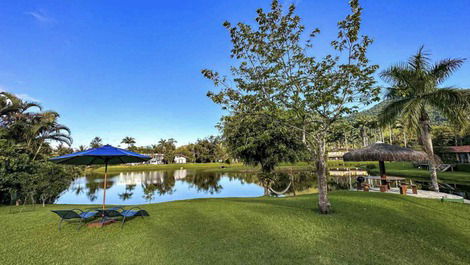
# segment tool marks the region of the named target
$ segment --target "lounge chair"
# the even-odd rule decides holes
[[[149,216],[149,213],[145,210],[144,210],[139,207],[133,207],[129,209],[126,209],[122,207],[116,207],[107,209],[104,210],[100,209],[96,210],[98,211],[98,216],[103,216],[106,218],[122,218],[121,227],[122,229],[126,220],[131,218],[140,216],[144,219],[144,216]]]
[[[79,225],[77,229],[78,230],[80,229],[82,225],[86,223],[87,221],[97,217],[97,211],[84,211],[80,209],[74,209],[70,210],[52,210],[52,212],[56,213],[61,219],[58,226],[59,231],[61,231],[61,225],[63,221],[79,220]]]

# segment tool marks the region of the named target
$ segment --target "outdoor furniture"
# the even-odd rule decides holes
[[[376,143],[367,147],[353,151],[347,153],[343,155],[343,161],[379,161],[379,170],[381,183],[380,188],[381,192],[384,192],[390,189],[390,183],[386,181],[391,179],[387,176],[385,166],[385,161],[425,161],[430,160],[425,152],[415,151],[409,148],[404,148],[399,146],[382,143]]]
[[[104,218],[122,218],[121,227],[122,229],[126,220],[130,219],[131,218],[140,216],[144,219],[144,216],[149,216],[149,213],[145,210],[144,210],[139,207],[133,207],[129,209],[125,209],[122,207],[112,207],[114,208],[102,209],[98,209],[97,212],[98,212],[100,216],[104,216]]]
[[[400,177],[390,176],[386,176],[385,179],[383,177],[377,176],[369,176],[365,178],[368,184],[374,187],[379,187],[383,186],[383,190],[382,188],[381,191],[385,192],[389,190],[392,183],[395,187],[399,187],[399,182],[406,180],[406,178]],[[384,179],[386,184],[382,184]]]
[[[370,188],[370,185],[366,183],[364,184],[363,185],[363,191],[365,192],[369,192]]]
[[[80,229],[83,224],[87,221],[97,217],[97,211],[84,211],[80,209],[76,208],[77,209],[65,210],[53,210],[51,211],[55,213],[62,219],[59,221],[58,228],[60,232],[61,230],[61,225],[63,221],[68,221],[77,220],[79,221],[79,225],[77,229],[78,230]]]
[[[401,184],[399,190],[400,190],[400,194],[402,195],[406,195],[407,193],[407,185],[405,184]]]

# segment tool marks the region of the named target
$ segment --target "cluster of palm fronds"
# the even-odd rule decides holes
[[[0,92],[0,138],[6,140],[14,142],[16,144],[21,145],[29,151],[34,161],[43,154],[51,151],[50,143],[53,142],[59,143],[59,145],[71,145],[72,141],[69,128],[63,125],[58,122],[59,114],[53,111],[42,111],[41,104],[26,101],[18,97],[11,93],[5,92]]]

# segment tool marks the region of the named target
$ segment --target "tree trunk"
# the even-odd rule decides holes
[[[361,129],[361,134],[363,145],[363,147],[366,147],[367,145],[366,139],[367,133],[366,135],[365,129],[363,126]]]
[[[331,206],[327,196],[328,191],[327,188],[327,174],[326,147],[326,143],[325,136],[320,136],[320,139],[318,139],[316,151],[317,155],[316,160],[316,170],[318,183],[319,199],[318,204],[320,213],[325,214],[329,214]]]
[[[435,160],[433,148],[432,137],[430,131],[430,129],[429,120],[425,118],[426,119],[421,119],[420,124],[421,122],[421,141],[423,145],[424,151],[428,154],[429,158],[431,177],[432,186],[433,190],[438,192],[439,191],[439,187],[437,179],[437,161]]]
[[[407,145],[407,136],[406,131],[403,131],[404,142],[404,146],[406,149]]]
[[[39,146],[37,150],[34,155],[32,160],[34,161],[39,153],[41,149],[44,142],[42,141]]]

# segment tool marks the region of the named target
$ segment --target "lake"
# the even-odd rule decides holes
[[[107,183],[106,204],[139,204],[152,203],[199,198],[232,197],[255,197],[264,195],[264,188],[257,184],[256,174],[228,173],[206,172],[195,170],[180,169],[178,170],[165,170],[133,172],[122,172],[118,174],[109,174]],[[103,195],[103,175],[91,175],[76,179],[71,185],[59,198],[55,203],[60,204],[98,204],[102,203]]]
[[[124,172],[108,175],[106,200],[106,204],[126,205],[154,203],[199,198],[234,197],[254,197],[263,196],[265,192],[255,173],[233,173],[208,171],[193,169],[181,169],[177,170],[165,170]],[[102,204],[104,175],[93,174],[88,176],[77,178],[70,186],[56,201],[57,204]],[[295,180],[292,188],[296,191],[303,191],[315,186],[316,178],[312,173],[304,172],[294,172]],[[470,199],[470,186],[466,185],[443,184],[441,191],[460,195]],[[354,176],[350,182],[348,177],[333,177],[329,178],[329,189],[349,189],[356,178]],[[279,176],[276,182],[271,186],[277,191],[282,191],[290,184],[290,177],[285,173]],[[420,180],[415,180],[416,183],[420,184],[420,188],[426,189],[427,182]]]

